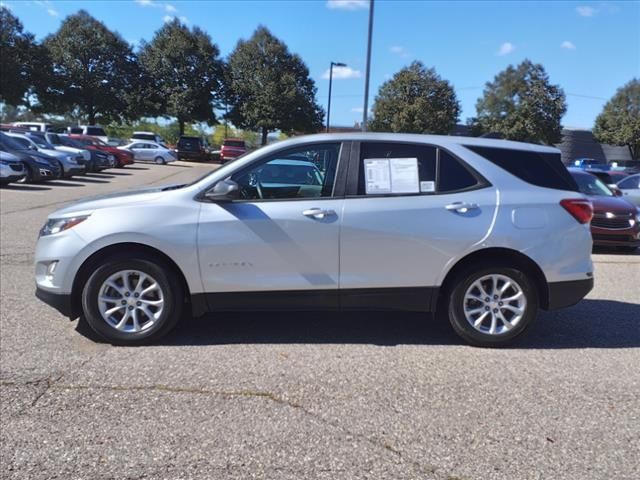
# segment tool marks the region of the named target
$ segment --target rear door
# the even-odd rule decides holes
[[[348,149],[339,142],[307,144],[263,157],[229,177],[240,186],[241,199],[231,202],[219,203],[203,201],[198,233],[198,243],[201,273],[204,287],[211,309],[238,308],[257,309],[271,307],[276,308],[337,307],[339,275],[339,237],[344,197],[344,176],[339,174],[345,153]],[[320,170],[321,182],[307,173]],[[267,174],[272,181],[277,176],[277,181],[267,182]],[[317,167],[322,162],[324,169]]]
[[[456,258],[483,240],[490,228],[495,209],[496,191],[491,185],[462,161],[445,150],[429,145],[392,142],[363,142],[355,146],[349,170],[340,243],[340,284],[343,307],[402,308],[412,310],[429,310],[434,292],[443,271]]]

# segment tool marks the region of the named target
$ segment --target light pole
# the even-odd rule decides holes
[[[330,72],[329,85],[328,100],[327,115],[326,128],[326,132],[329,133],[330,123],[331,99],[332,86],[333,66],[340,67],[344,67],[348,66],[344,63],[336,62],[331,61],[330,66]]]
[[[364,105],[363,112],[362,131],[367,131],[369,86],[370,72],[371,54],[372,34],[373,26],[374,4],[374,0],[370,0],[369,7],[368,37],[367,48],[366,70],[365,77],[365,82]]]

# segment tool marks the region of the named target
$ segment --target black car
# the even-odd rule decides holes
[[[22,161],[25,166],[27,174],[24,178],[24,182],[34,183],[59,178],[62,176],[62,172],[57,161],[46,155],[36,151],[25,149],[11,138],[2,132],[0,132],[0,149],[12,154]]]
[[[182,135],[178,141],[176,147],[176,151],[178,155],[178,159],[182,160],[205,161],[209,160],[209,153],[206,147],[207,146],[201,137],[187,136]]]

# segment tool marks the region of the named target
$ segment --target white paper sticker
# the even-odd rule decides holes
[[[384,194],[391,193],[391,183],[389,161],[388,159],[364,159],[365,175],[365,180],[366,194]]]
[[[391,177],[391,193],[420,193],[419,176],[417,158],[389,158]]]
[[[433,181],[421,181],[420,184],[420,191],[423,192],[434,192],[435,190],[435,182]]]

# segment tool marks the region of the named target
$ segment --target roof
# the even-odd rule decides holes
[[[497,139],[457,136],[414,134],[387,133],[369,132],[354,132],[352,133],[336,133],[307,135],[294,138],[284,141],[291,145],[313,141],[321,142],[340,141],[374,141],[403,142],[433,144],[445,147],[448,145],[475,146],[534,151],[550,153],[559,153],[558,148],[528,143]]]

